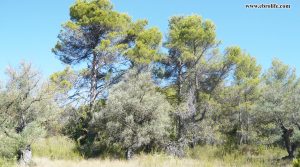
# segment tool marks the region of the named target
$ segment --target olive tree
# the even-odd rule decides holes
[[[128,73],[120,83],[112,87],[105,108],[96,114],[93,122],[94,126],[103,127],[103,128],[108,136],[108,140],[109,144],[118,144],[126,153],[126,158],[130,158],[134,152],[144,149],[150,149],[163,144],[168,140],[170,122],[169,115],[172,109],[171,107],[163,95],[156,91],[156,87],[152,82],[150,73],[146,73],[138,74],[136,70],[133,70]],[[100,133],[104,133],[100,129]]]
[[[283,145],[286,149],[288,153],[287,158],[294,158],[294,152],[299,144],[299,131],[300,127],[298,123],[300,119],[299,114],[299,106],[300,98],[299,94],[300,90],[299,79],[296,78],[296,71],[278,60],[274,60],[270,69],[265,73],[264,78],[264,82],[262,95],[258,103],[257,107],[257,111],[255,114],[257,126],[256,129],[261,137],[264,144],[274,144],[278,143]]]
[[[0,92],[0,142],[2,143],[0,147],[0,155],[11,159],[17,158],[22,163],[29,164],[31,157],[31,150],[30,145],[39,137],[45,134],[46,125],[48,125],[50,121],[54,120],[56,114],[58,109],[54,103],[50,84],[41,83],[40,74],[34,70],[30,64],[22,63],[19,69],[11,68],[11,67],[7,69],[8,80],[5,87]]]

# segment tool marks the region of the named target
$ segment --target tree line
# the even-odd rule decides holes
[[[0,155],[7,157],[24,156],[24,152],[38,136],[57,133],[67,135],[77,142],[78,148],[86,158],[108,153],[129,159],[139,152],[162,152],[181,157],[185,156],[185,149],[207,144],[221,146],[226,153],[236,149],[241,145],[254,145],[283,146],[287,151],[287,158],[293,158],[299,142],[299,119],[300,85],[295,70],[277,59],[273,60],[270,68],[264,72],[251,55],[237,46],[228,47],[222,51],[219,47],[221,42],[217,39],[215,26],[212,21],[203,19],[200,15],[174,16],[170,18],[166,40],[162,40],[163,33],[157,28],[149,26],[147,20],[133,20],[126,14],[115,11],[109,0],[95,0],[89,1],[81,0],[70,6],[70,19],[63,25],[58,37],[58,41],[52,51],[61,62],[67,65],[65,70],[52,74],[46,82],[40,83],[38,73],[32,69],[30,64],[22,63],[19,70],[10,67],[7,72],[9,79],[4,88],[1,89],[0,97],[0,141],[12,147],[0,147]]]

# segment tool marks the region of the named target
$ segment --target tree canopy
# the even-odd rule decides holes
[[[128,158],[137,153],[164,152],[181,157],[185,156],[187,149],[205,145],[216,145],[221,147],[226,153],[246,145],[280,146],[286,149],[288,158],[294,158],[300,139],[300,81],[295,69],[274,58],[270,68],[263,72],[262,67],[252,55],[238,46],[228,46],[224,50],[219,47],[220,41],[217,37],[216,27],[212,21],[203,18],[197,14],[171,17],[165,39],[158,28],[149,26],[147,20],[134,20],[127,14],[116,11],[109,0],[78,0],[70,8],[70,18],[62,25],[57,42],[52,51],[55,55],[67,68],[54,73],[45,80],[41,79],[40,73],[34,70],[29,63],[21,63],[19,69],[9,67],[7,71],[8,79],[0,88],[0,143],[0,156],[21,159],[30,148],[31,143],[41,136],[57,133],[68,136],[76,142],[78,151],[85,157],[99,156],[101,154],[110,154]]]

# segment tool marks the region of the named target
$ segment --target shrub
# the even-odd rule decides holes
[[[151,81],[151,77],[150,73],[139,74],[135,71],[130,71],[121,82],[113,87],[110,92],[109,98],[107,101],[106,108],[97,113],[93,122],[94,127],[104,127],[104,134],[107,134],[109,145],[117,145],[127,152],[127,158],[129,158],[131,153],[135,151],[142,150],[149,151],[156,147],[160,146],[168,140],[170,121],[169,115],[171,110],[171,107],[163,95],[156,91],[156,87]],[[103,130],[98,133],[103,136]]]

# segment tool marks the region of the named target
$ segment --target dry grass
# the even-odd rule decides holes
[[[83,160],[79,161],[63,160],[50,160],[46,158],[34,158],[34,162],[35,162],[37,167],[184,167],[186,166],[191,167],[212,166],[223,166],[225,165],[220,162],[218,162],[208,163],[197,160],[189,159],[184,159],[168,158],[164,158],[157,156],[143,156],[129,161],[121,160],[111,160],[107,159],[105,160],[95,159]]]
[[[291,163],[290,162],[277,164],[272,164],[269,162],[258,161],[240,162],[239,157],[236,161],[234,158],[230,159],[219,159],[217,158],[209,160],[205,158],[203,160],[199,159],[195,159],[189,158],[180,159],[164,155],[141,155],[129,161],[123,160],[111,160],[107,159],[103,160],[99,159],[79,160],[51,160],[47,158],[34,158],[34,166],[39,167],[250,167],[281,166],[285,166],[289,167]]]
[[[47,157],[51,159],[64,159],[69,160],[78,159],[82,159],[81,155],[80,154],[76,149],[76,147],[75,142],[68,138],[63,136],[55,136],[53,137],[40,139],[33,144],[32,147],[33,156],[38,157]]]
[[[200,146],[193,149],[187,150],[187,157],[182,159],[162,154],[144,155],[146,154],[138,155],[133,159],[129,161],[116,159],[90,159],[86,160],[82,158],[75,148],[75,143],[69,139],[62,137],[51,137],[51,138],[39,140],[33,147],[34,161],[32,166],[39,167],[187,167],[185,166],[192,167],[258,167],[291,166],[291,161],[281,161],[280,158],[286,155],[286,151],[279,148],[270,148],[262,146],[244,146],[237,150],[236,150],[229,154],[223,154],[222,149],[215,146]]]

